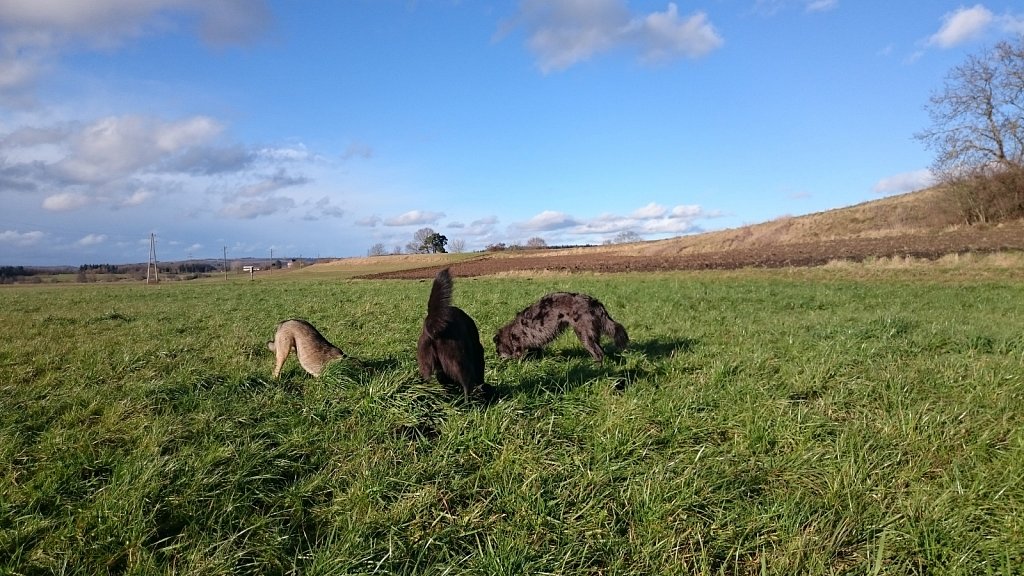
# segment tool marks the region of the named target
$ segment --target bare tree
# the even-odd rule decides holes
[[[465,252],[465,240],[460,238],[452,240],[450,245],[452,253],[459,254]]]
[[[612,240],[613,243],[629,243],[642,241],[642,237],[637,233],[631,230],[627,230],[618,233]]]
[[[368,256],[382,256],[387,254],[387,249],[383,243],[377,243],[370,247],[367,253]]]
[[[987,53],[968,57],[964,63],[953,68],[947,76],[943,89],[933,94],[927,107],[932,126],[914,135],[937,154],[932,167],[938,182],[947,187],[967,223],[1017,217],[1024,214],[1024,190],[1020,185],[1024,176],[1024,35],[1014,43],[1002,41]]]
[[[547,246],[546,242],[543,238],[539,237],[533,237],[528,239],[526,243],[526,247],[535,249],[540,248],[544,248]]]
[[[432,228],[425,227],[418,230],[414,233],[413,241],[408,243],[406,246],[406,252],[411,254],[422,253],[427,253],[431,250],[432,246],[428,241],[428,239],[437,234]]]

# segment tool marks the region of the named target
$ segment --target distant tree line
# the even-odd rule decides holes
[[[5,284],[13,283],[23,278],[26,278],[38,275],[42,273],[42,271],[22,266],[0,266],[0,283]]]
[[[407,243],[405,247],[396,246],[389,250],[385,244],[379,242],[372,245],[367,251],[367,256],[380,256],[406,254],[448,253],[449,238],[429,228],[421,228],[414,233],[413,241]],[[586,244],[549,245],[544,238],[537,236],[528,239],[524,244],[499,242],[486,245],[483,251],[490,252],[514,251],[527,249],[534,250],[591,247],[595,245]],[[640,235],[632,231],[626,231],[618,234],[614,239],[606,241],[605,244],[618,243],[638,242],[644,240]],[[466,247],[464,239],[456,239],[450,242],[451,253],[463,253]]]
[[[90,272],[112,274],[123,273],[122,266],[109,264],[84,264],[79,266],[79,272]]]
[[[79,267],[78,273],[120,274],[135,274],[140,272],[144,274],[148,268],[148,264],[84,264]],[[204,262],[183,262],[179,263],[158,264],[157,268],[160,273],[171,274],[198,274],[215,272],[221,270],[217,266]]]

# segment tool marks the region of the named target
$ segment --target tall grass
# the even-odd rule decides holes
[[[1024,291],[1012,277],[969,282],[896,270],[859,280],[843,271],[456,279],[454,301],[477,320],[487,352],[487,380],[498,389],[499,401],[486,406],[416,377],[415,345],[429,289],[429,282],[296,280],[179,285],[10,288],[0,296],[0,573],[404,574],[1020,574],[1024,561]],[[489,337],[516,312],[552,289],[583,291],[598,297],[631,334],[631,347],[596,366],[571,334],[558,339],[539,359],[498,361]],[[279,381],[269,378],[273,358],[264,346],[279,319],[304,316],[362,366],[339,361],[314,380],[291,359]]]

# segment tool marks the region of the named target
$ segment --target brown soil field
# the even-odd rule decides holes
[[[987,253],[1024,250],[1024,223],[1015,223],[996,227],[973,227],[940,231],[812,241],[795,241],[742,246],[726,249],[665,252],[664,243],[639,243],[624,247],[544,251],[540,250],[520,251],[515,255],[500,253],[444,264],[433,262],[415,268],[366,275],[362,278],[430,278],[441,268],[449,266],[454,276],[468,277],[520,271],[594,272],[601,273],[758,268],[802,267],[823,265],[833,261],[849,261],[858,262],[874,258],[904,257],[934,259],[953,253]]]
[[[556,249],[512,250],[474,254],[408,255],[347,259],[319,265],[331,270],[348,270],[362,278],[430,278],[442,267],[450,267],[453,275],[466,277],[516,272],[585,272],[606,273],[684,270],[715,270],[820,266],[833,262],[861,262],[873,259],[911,258],[933,260],[952,254],[985,254],[1024,251],[1024,219],[995,225],[964,226],[952,207],[949,195],[940,188],[932,188],[801,216],[785,216],[757,224],[646,242]]]

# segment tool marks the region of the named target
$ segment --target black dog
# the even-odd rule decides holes
[[[618,348],[624,348],[630,340],[624,327],[612,319],[601,302],[586,294],[558,292],[545,295],[536,303],[517,314],[511,323],[499,329],[493,339],[499,356],[503,358],[513,358],[520,357],[529,351],[538,350],[552,341],[568,327],[572,328],[586,349],[598,363],[603,361],[604,353],[600,345],[601,334],[611,336]]]
[[[427,313],[417,347],[417,355],[420,373],[423,379],[428,380],[435,372],[439,382],[446,385],[456,383],[462,386],[466,400],[475,387],[484,387],[484,351],[480,342],[478,329],[471,317],[462,310],[451,305],[452,281],[449,271],[446,267],[438,272],[434,280],[428,302]]]

